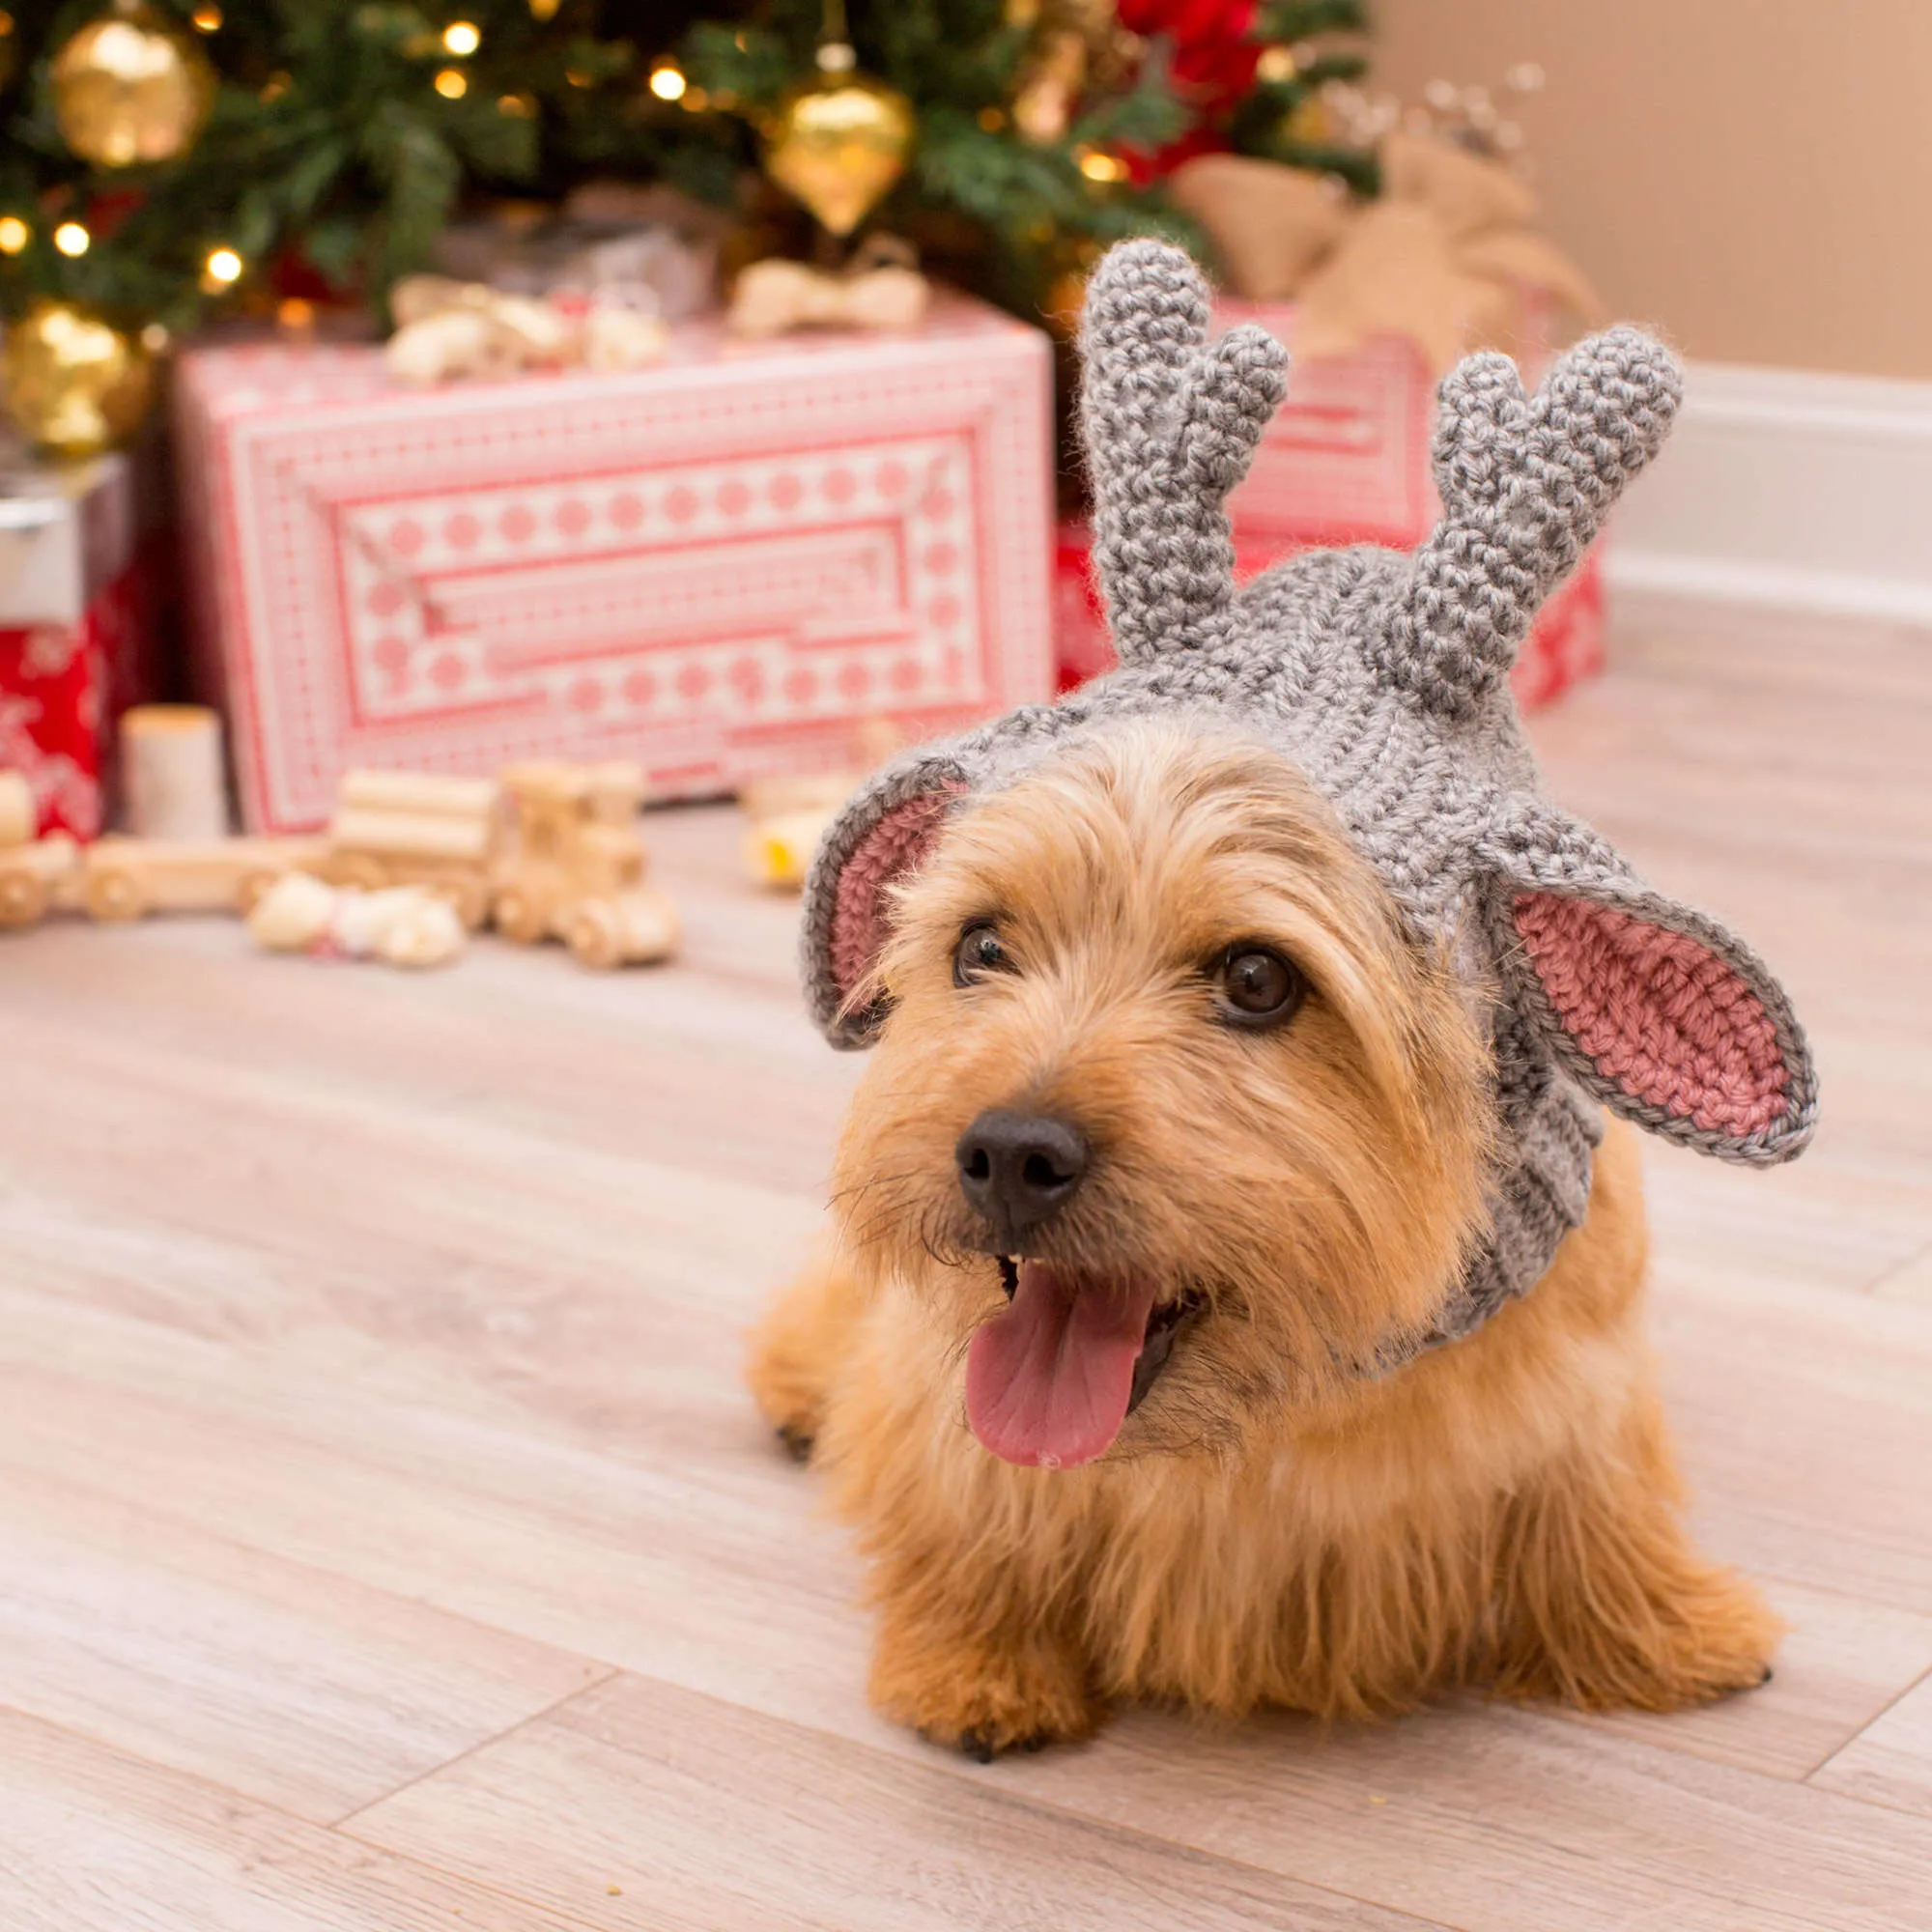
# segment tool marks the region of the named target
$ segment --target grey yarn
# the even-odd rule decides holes
[[[1121,668],[1056,704],[1025,707],[951,742],[910,753],[862,789],[829,832],[807,885],[804,972],[813,1014],[836,1045],[868,1044],[884,1014],[848,1009],[834,964],[840,876],[911,802],[946,792],[959,810],[1080,737],[1135,717],[1198,720],[1203,728],[1259,739],[1293,762],[1330,803],[1421,940],[1447,939],[1469,982],[1492,993],[1496,1096],[1507,1148],[1492,1183],[1487,1237],[1440,1314],[1431,1343],[1463,1336],[1545,1273],[1561,1238],[1583,1219],[1603,1103],[1655,1132],[1729,1160],[1768,1165],[1800,1152],[1816,1123],[1816,1074],[1786,996],[1752,951],[1708,917],[1650,891],[1610,844],[1543,796],[1506,677],[1539,607],[1580,555],[1617,497],[1662,446],[1681,396],[1680,371],[1666,351],[1633,328],[1611,328],[1565,354],[1533,398],[1503,355],[1473,355],[1444,379],[1433,455],[1443,521],[1413,556],[1368,546],[1309,553],[1236,589],[1225,497],[1241,478],[1285,387],[1286,353],[1264,330],[1245,325],[1208,344],[1208,294],[1189,259],[1164,244],[1135,241],[1113,249],[1091,279],[1081,343],[1085,365],[1081,418],[1094,484],[1094,557]],[[1703,1124],[1627,1089],[1568,1030],[1525,951],[1513,909],[1528,892],[1577,899],[1698,942],[1762,1005],[1783,1061],[1783,1112],[1754,1132]]]

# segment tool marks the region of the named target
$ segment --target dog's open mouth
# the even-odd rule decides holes
[[[1040,1262],[1002,1257],[999,1264],[1009,1307],[974,1333],[967,1359],[966,1403],[969,1422],[981,1445],[1006,1461],[1029,1466],[1067,1467],[1093,1461],[1110,1446],[1129,1412],[1143,1400],[1167,1363],[1183,1325],[1200,1304],[1193,1293],[1163,1297],[1153,1284],[1132,1279],[1094,1280],[1071,1275]]]

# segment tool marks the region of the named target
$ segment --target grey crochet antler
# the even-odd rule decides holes
[[[1234,554],[1224,499],[1242,477],[1286,386],[1287,353],[1267,332],[1250,324],[1232,329],[1209,349],[1208,294],[1187,258],[1156,242],[1140,241],[1111,250],[1090,280],[1081,338],[1085,370],[1080,408],[1094,497],[1093,558],[1109,612],[1117,652],[1123,664],[1144,664],[1162,650],[1210,647],[1231,636]]]
[[[1243,474],[1284,384],[1285,354],[1257,328],[1236,328],[1209,348],[1208,291],[1184,254],[1145,241],[1115,249],[1090,281],[1083,416],[1096,494],[1095,565],[1111,611],[1122,668],[1054,705],[1028,706],[947,743],[913,751],[863,788],[829,831],[806,889],[805,979],[814,1014],[836,1044],[865,1046],[891,1018],[891,993],[873,974],[893,920],[895,881],[919,866],[953,816],[1083,737],[1138,718],[1259,742],[1298,767],[1380,880],[1416,942],[1453,958],[1490,1022],[1501,1143],[1486,1238],[1438,1314],[1435,1341],[1463,1334],[1540,1278],[1587,1204],[1602,1106],[1705,1153],[1755,1166],[1790,1159],[1812,1138],[1817,1113],[1816,1072],[1786,995],[1756,953],[1706,915],[1650,890],[1609,843],[1544,798],[1505,676],[1542,601],[1577,560],[1614,500],[1662,445],[1679,399],[1680,374],[1664,348],[1625,327],[1588,339],[1561,358],[1533,399],[1502,356],[1471,356],[1444,381],[1435,453],[1443,520],[1414,556],[1368,546],[1308,553],[1235,590],[1225,496]]]
[[[1441,384],[1433,463],[1444,518],[1417,554],[1409,591],[1385,634],[1382,663],[1391,680],[1432,709],[1452,716],[1466,712],[1510,668],[1543,601],[1581,556],[1613,502],[1662,446],[1681,398],[1681,371],[1666,351],[1632,327],[1616,327],[1591,338],[1559,359],[1535,397],[1526,397],[1514,363],[1494,352],[1468,356]]]

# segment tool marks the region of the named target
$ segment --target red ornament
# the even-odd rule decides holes
[[[1214,123],[1251,92],[1262,46],[1252,37],[1259,0],[1119,0],[1118,15],[1122,28],[1144,39],[1162,38],[1171,47],[1169,74],[1174,92],[1195,116],[1194,124],[1167,145],[1151,153],[1128,150],[1123,154],[1132,180],[1141,186],[1160,179],[1196,155],[1222,151],[1229,145]]]
[[[1119,0],[1118,16],[1122,27],[1144,39],[1164,38],[1172,47],[1170,73],[1176,92],[1206,116],[1236,105],[1251,90],[1262,48],[1252,38],[1259,0]]]

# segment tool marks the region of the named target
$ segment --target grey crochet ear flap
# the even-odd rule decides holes
[[[1754,1165],[1775,1165],[1799,1153],[1813,1136],[1818,1106],[1811,1054],[1783,989],[1752,950],[1710,917],[1646,888],[1607,844],[1577,821],[1537,801],[1514,800],[1486,851],[1485,908],[1513,1006],[1542,1030],[1561,1065],[1611,1110],[1652,1131],[1723,1159]]]
[[[968,776],[958,760],[947,755],[916,754],[884,770],[857,794],[835,822],[815,857],[805,887],[804,980],[815,1021],[837,1047],[869,1046],[883,1022],[886,1003],[863,998],[891,929],[890,888],[919,868],[935,841],[947,812],[969,788]]]

